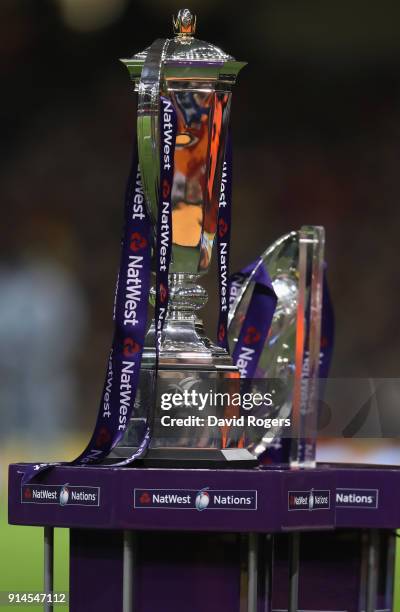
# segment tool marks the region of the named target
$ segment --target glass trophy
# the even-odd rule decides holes
[[[315,465],[315,442],[317,429],[318,379],[323,281],[324,249],[324,228],[316,226],[303,226],[300,230],[291,232],[277,240],[261,255],[258,265],[265,265],[269,273],[278,299],[269,334],[262,350],[252,386],[252,392],[257,391],[257,384],[270,391],[274,396],[273,407],[266,414],[258,413],[259,417],[291,419],[290,435],[284,434],[282,428],[276,427],[266,430],[261,427],[248,428],[246,432],[246,446],[257,458],[267,458],[267,462],[289,463],[294,467],[311,467]],[[234,348],[252,296],[257,267],[250,276],[246,279],[239,289],[230,309],[229,328],[230,346]]]
[[[143,352],[140,382],[132,418],[124,438],[114,451],[114,456],[127,457],[138,446],[150,411],[152,424],[152,441],[144,462],[150,466],[179,465],[193,467],[236,462],[254,466],[254,457],[245,449],[237,448],[240,442],[239,432],[215,425],[193,426],[185,418],[199,416],[199,407],[194,404],[192,391],[216,391],[228,381],[238,380],[239,374],[229,354],[206,337],[198,312],[207,301],[207,293],[198,282],[209,269],[217,228],[222,172],[228,130],[232,89],[241,68],[245,65],[215,46],[195,38],[196,18],[189,10],[183,9],[173,21],[175,36],[170,39],[158,39],[144,51],[122,61],[128,69],[138,97],[137,126],[138,153],[145,199],[155,232],[158,213],[158,196],[160,176],[160,146],[159,117],[161,96],[171,101],[177,118],[172,195],[172,257],[169,270],[170,298],[156,370],[155,327],[153,322],[148,332]],[[215,408],[208,404],[201,411],[201,419],[236,412],[232,407]],[[164,393],[171,395],[186,392],[184,405],[163,406],[159,399]],[[164,426],[163,422],[176,423],[178,418],[189,426]]]
[[[325,233],[324,228],[316,226],[303,226],[300,231],[299,242],[299,282],[296,331],[295,375],[293,395],[292,422],[293,433],[290,458],[292,467],[310,468],[316,466],[316,443],[318,420],[318,394],[322,316]]]

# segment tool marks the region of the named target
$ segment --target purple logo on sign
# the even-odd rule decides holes
[[[340,488],[336,490],[336,507],[343,508],[353,508],[376,509],[378,508],[378,495],[379,491],[376,489],[350,489]]]
[[[316,490],[312,489],[307,491],[288,491],[288,511],[299,510],[307,510],[309,511],[325,509],[330,509],[330,490]]]
[[[170,509],[193,510],[201,511],[208,510],[257,510],[257,490],[212,490],[207,487],[200,490],[174,489],[134,489],[134,509]]]

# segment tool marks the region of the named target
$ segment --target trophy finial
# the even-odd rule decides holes
[[[194,36],[196,29],[196,15],[192,13],[189,9],[180,9],[176,17],[173,17],[173,21],[174,31],[175,35],[180,36]]]

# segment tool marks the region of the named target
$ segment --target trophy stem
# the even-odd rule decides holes
[[[163,330],[161,348],[159,356],[159,368],[167,368],[179,364],[182,369],[201,368],[214,368],[219,366],[232,368],[232,360],[226,350],[213,343],[205,334],[202,321],[197,312],[207,303],[207,291],[197,282],[203,274],[181,273],[170,273],[169,278],[169,302]],[[142,361],[143,367],[150,368],[154,367],[155,361],[155,329],[153,320],[147,334]],[[154,287],[151,291],[153,306],[154,304],[155,290]]]
[[[199,274],[185,273],[170,273],[169,278],[169,302],[164,326],[160,358],[160,363],[169,363],[171,359],[181,361],[183,367],[193,367],[193,357],[201,362],[211,364],[212,358],[210,347],[211,343],[204,335],[202,320],[198,316],[198,311],[207,303],[207,291],[198,284]]]
[[[200,285],[196,283],[201,275],[180,273],[173,273],[169,275],[169,287],[170,297],[167,316],[168,320],[193,321],[197,320],[197,311],[201,309],[206,303],[208,298],[206,290]]]

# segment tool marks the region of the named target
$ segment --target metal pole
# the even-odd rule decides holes
[[[54,559],[54,528],[47,525],[44,529],[44,592],[50,595],[49,601],[46,600],[44,604],[44,612],[52,612],[53,608],[52,597],[53,597],[54,575],[53,569]]]
[[[366,612],[375,612],[377,603],[378,574],[379,568],[379,545],[380,539],[379,534],[379,530],[375,529],[371,529],[369,532],[368,551],[367,568],[367,581],[366,604]]]
[[[257,612],[258,574],[258,535],[255,533],[250,533],[248,541],[248,612]]]
[[[299,561],[300,539],[300,532],[295,532],[289,536],[289,595],[288,612],[298,612],[298,601],[299,579]]]
[[[396,556],[396,532],[386,532],[385,537],[387,544],[387,553],[385,554],[386,568],[385,595],[385,607],[389,608],[393,605],[394,589],[394,576]]]
[[[134,593],[133,586],[134,582],[135,560],[135,546],[136,540],[134,532],[126,530],[123,533],[123,612],[134,612],[134,603],[133,599]]]
[[[271,534],[267,534],[265,540],[265,574],[264,591],[265,603],[264,608],[264,612],[272,612],[273,576],[274,550],[274,536]]]

